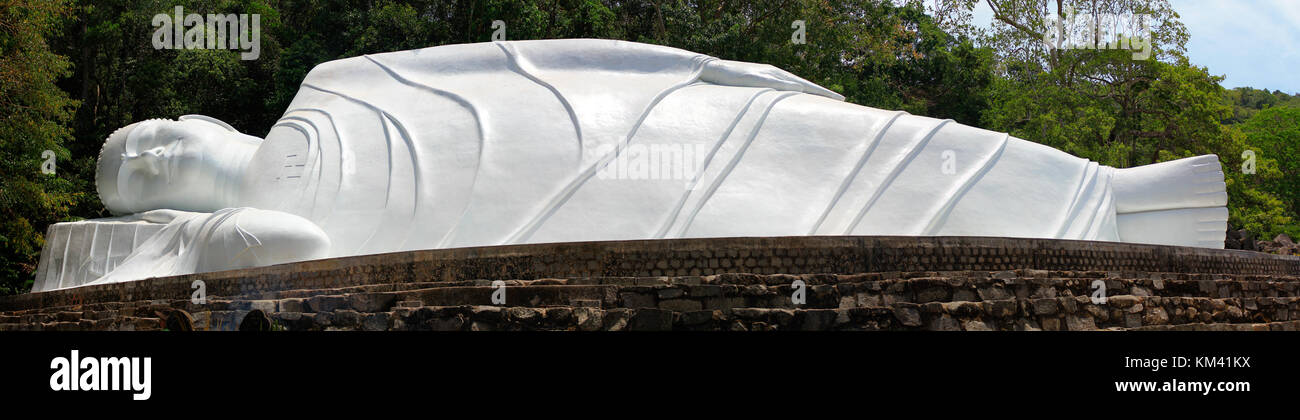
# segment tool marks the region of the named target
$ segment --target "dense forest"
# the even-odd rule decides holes
[[[356,55],[491,40],[498,20],[505,39],[609,38],[667,45],[729,59],[773,64],[840,93],[853,103],[935,117],[1006,132],[1112,166],[1127,167],[1209,153],[1222,157],[1230,195],[1231,226],[1268,238],[1280,233],[1300,235],[1300,177],[1300,98],[1283,92],[1221,87],[1222,78],[1186,58],[1188,33],[1166,0],[577,0],[0,0],[0,263],[0,295],[29,291],[47,225],[57,222],[108,216],[94,190],[94,166],[101,144],[113,130],[138,120],[196,114],[215,116],[244,132],[262,137],[287,106],[304,75],[318,63]],[[154,49],[154,15],[171,13],[178,4],[188,13],[244,13],[260,15],[260,57],[243,61],[235,49]],[[1043,14],[1059,13],[1058,4],[1083,13],[1148,16],[1155,45],[1150,59],[1136,60],[1128,50],[1048,48],[1042,40],[1050,27]],[[982,1],[994,11],[992,27],[972,26],[973,9]]]

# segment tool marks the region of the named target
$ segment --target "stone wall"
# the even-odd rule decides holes
[[[905,330],[1296,329],[1300,287],[1300,258],[1236,251],[1077,241],[935,237],[791,237],[568,243],[420,251],[323,260],[245,270],[199,274],[0,298],[0,330],[272,329],[281,330]],[[192,281],[204,281],[209,301],[201,305],[190,302]],[[1108,302],[1095,305],[1090,297],[1097,281],[1104,283]],[[493,304],[493,280],[503,280],[505,303]]]

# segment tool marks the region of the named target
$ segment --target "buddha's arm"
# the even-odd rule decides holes
[[[58,224],[51,227],[33,291],[43,291],[92,284],[102,284],[156,277],[243,268],[322,258],[328,253],[330,241],[320,229],[306,219],[286,213],[248,208],[233,208],[210,213],[198,213],[169,210],[158,210],[120,217]]]
[[[52,224],[46,233],[45,241],[32,290],[38,292],[78,286],[91,282],[113,270],[141,244],[162,229],[170,219],[160,220],[169,210],[115,217]]]

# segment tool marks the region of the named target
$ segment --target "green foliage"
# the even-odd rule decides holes
[[[1266,200],[1279,209],[1268,213],[1277,215],[1260,222],[1260,233],[1271,235],[1285,233],[1300,238],[1300,227],[1282,220],[1283,215],[1295,221],[1295,215],[1300,213],[1300,162],[1300,107],[1281,106],[1265,108],[1238,126],[1244,138],[1245,147],[1254,152],[1257,166],[1255,174],[1240,174],[1242,185],[1248,185],[1258,190],[1252,192],[1252,197],[1259,196],[1258,200]]]
[[[64,146],[71,138],[71,132],[65,125],[77,103],[55,85],[56,80],[69,74],[69,60],[51,52],[46,37],[57,34],[69,12],[66,2],[47,0],[10,0],[0,3],[0,174],[0,266],[0,295],[24,292],[30,289],[38,255],[43,245],[43,229],[51,223],[69,219],[72,204],[82,198],[77,192],[87,183],[67,170],[72,157]],[[56,174],[50,176],[41,172],[46,150],[54,152]]]
[[[1224,120],[1223,124],[1237,124],[1248,120],[1261,110],[1266,108],[1282,106],[1295,107],[1300,107],[1300,95],[1292,95],[1276,90],[1272,92],[1246,87],[1241,87],[1225,91],[1223,101],[1232,107],[1232,116]]]
[[[1219,155],[1223,165],[1229,198],[1230,226],[1252,232],[1257,238],[1270,239],[1281,232],[1293,235],[1300,232],[1298,221],[1291,206],[1267,188],[1283,177],[1281,169],[1272,154],[1248,143],[1247,135],[1236,126],[1224,126],[1222,130],[1228,152]],[[1254,173],[1247,173],[1245,153],[1249,150],[1254,153]]]

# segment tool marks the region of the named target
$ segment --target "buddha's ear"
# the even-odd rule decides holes
[[[207,122],[221,127],[231,132],[239,133],[238,131],[226,123],[218,119],[203,115],[192,114],[188,115],[179,116],[178,121],[185,121],[190,120]]]

